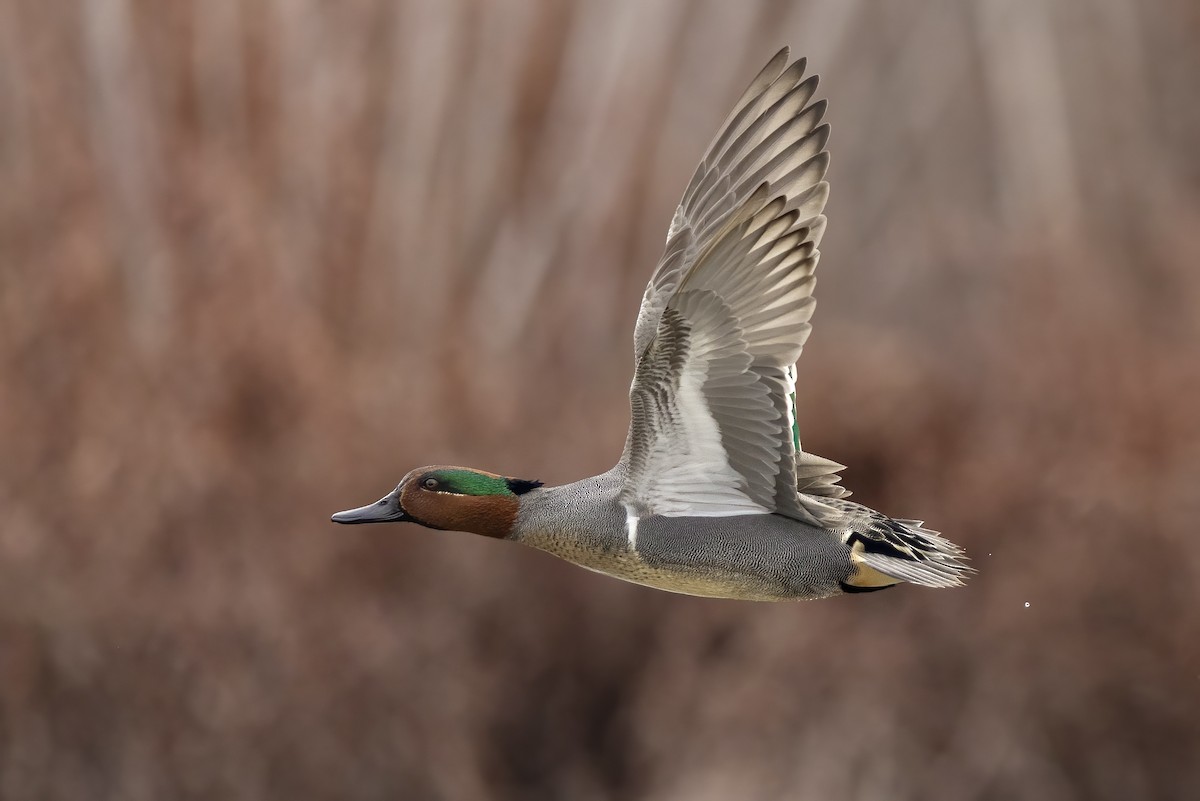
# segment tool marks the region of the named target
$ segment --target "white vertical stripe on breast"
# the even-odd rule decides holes
[[[640,518],[626,505],[626,527],[629,551],[636,550],[638,522]]]
[[[794,437],[796,418],[796,406],[792,396],[796,393],[797,367],[793,364],[787,370],[788,383],[785,387],[785,392],[787,416],[788,425],[786,435],[789,439]],[[800,449],[798,445],[796,449],[798,453]]]

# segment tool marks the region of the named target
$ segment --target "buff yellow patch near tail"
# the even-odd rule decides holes
[[[862,558],[863,546],[861,542],[856,542],[851,549],[850,559],[854,569],[846,583],[853,587],[872,588],[888,587],[902,582],[898,579],[887,575],[865,563]]]

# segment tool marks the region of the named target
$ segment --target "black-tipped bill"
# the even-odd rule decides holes
[[[390,522],[402,522],[411,520],[400,505],[398,493],[394,492],[375,503],[354,509],[338,512],[331,516],[331,522],[345,524],[356,524]]]

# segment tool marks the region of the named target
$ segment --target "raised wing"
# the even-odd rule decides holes
[[[786,48],[773,58],[739,100],[698,167],[673,218],[664,255],[647,288],[635,331],[636,372],[630,394],[632,421],[624,458],[628,470],[621,499],[635,515],[724,515],[777,512],[813,521],[797,493],[798,438],[793,437],[794,367],[810,330],[817,249],[825,224],[828,125],[821,124],[825,101],[810,103],[818,81],[815,76],[804,79],[804,60],[787,65]],[[818,487],[832,484],[826,475],[812,475],[816,464],[840,467],[815,457],[801,458],[802,481]]]

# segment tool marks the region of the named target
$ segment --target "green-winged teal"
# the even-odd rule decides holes
[[[905,581],[932,587],[959,586],[970,571],[960,548],[914,520],[894,519],[848,500],[837,474],[844,466],[801,451],[795,416],[795,365],[810,331],[818,247],[825,225],[828,124],[821,124],[826,101],[812,102],[818,77],[804,78],[805,60],[789,64],[785,48],[753,80],[708,148],[672,219],[664,254],[647,287],[635,327],[635,372],[630,394],[632,421],[621,461],[605,474],[557,487],[461,467],[437,466],[414,469],[380,502],[332,515],[336,523],[413,522],[434,529],[459,530],[524,543],[607,575],[661,589],[695,595],[754,600],[808,599],[881,589]]]

